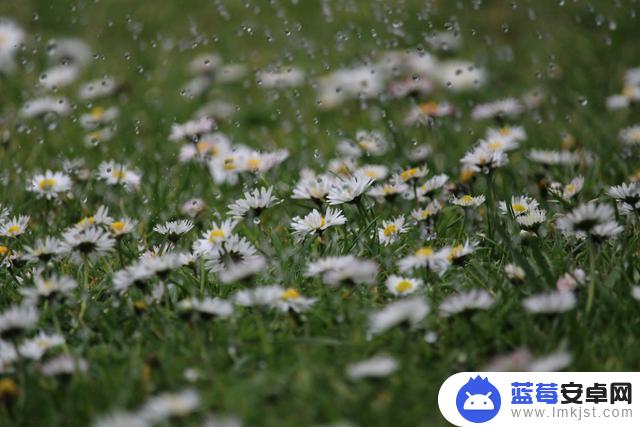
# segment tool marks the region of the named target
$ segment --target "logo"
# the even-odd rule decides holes
[[[468,421],[475,423],[484,423],[494,418],[500,410],[501,402],[501,397],[496,387],[488,381],[488,378],[481,378],[479,375],[475,378],[469,378],[468,382],[462,386],[458,392],[456,399],[456,406],[460,414]]]

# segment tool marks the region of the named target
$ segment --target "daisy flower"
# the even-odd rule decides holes
[[[442,250],[436,251],[432,248],[428,246],[424,246],[415,251],[413,254],[403,258],[398,261],[398,267],[401,272],[406,272],[415,269],[426,268],[440,275],[444,274],[450,263],[448,258],[450,251],[447,247]]]
[[[99,259],[111,251],[115,244],[115,240],[110,236],[108,232],[96,227],[91,227],[83,230],[69,229],[63,235],[63,240],[61,244],[61,251],[69,256],[72,262],[78,264],[82,263],[87,259],[93,262]]]
[[[35,287],[31,288],[21,288],[20,292],[27,298],[35,299],[39,297],[42,298],[48,298],[54,295],[59,295],[66,296],[77,287],[77,284],[73,278],[63,275],[53,275],[45,277],[40,274],[34,275],[34,281]]]
[[[109,225],[109,230],[112,235],[117,238],[123,236],[132,232],[137,224],[136,221],[126,217],[121,219],[113,221]]]
[[[566,273],[557,280],[556,284],[556,288],[560,291],[572,291],[580,284],[584,284],[587,278],[586,274],[583,269],[578,268],[571,272]]]
[[[58,356],[48,360],[40,365],[39,371],[42,375],[50,377],[55,376],[66,376],[71,375],[77,372],[86,372],[88,369],[88,365],[85,359],[79,358],[75,358],[65,354],[62,354]]]
[[[356,170],[353,175],[358,175],[365,176],[375,181],[383,180],[387,177],[388,173],[388,167],[381,165],[364,165]]]
[[[370,177],[357,176],[353,176],[350,178],[345,180],[341,180],[335,183],[333,187],[331,188],[327,197],[328,203],[331,205],[337,205],[347,203],[357,203],[360,199],[360,198],[372,184],[373,182]]]
[[[211,252],[232,235],[233,230],[237,223],[235,220],[225,220],[220,223],[220,225],[216,222],[212,222],[211,228],[204,232],[201,239],[196,240],[193,245],[193,249],[194,255],[199,256]]]
[[[581,205],[574,209],[569,213],[557,220],[557,227],[565,233],[569,235],[574,235],[578,238],[584,238],[588,236],[598,239],[612,237],[620,233],[623,229],[616,222],[614,216],[614,210],[608,205],[591,202],[586,204]]]
[[[168,221],[163,224],[156,224],[152,230],[167,237],[171,241],[175,243],[185,234],[189,232],[194,226],[192,221],[188,220],[178,220],[174,221]]]
[[[408,277],[404,277],[395,275],[390,275],[387,279],[385,284],[390,293],[395,296],[402,296],[407,295],[413,293],[418,289],[424,285],[423,281],[420,279],[416,279]]]
[[[59,88],[67,86],[74,82],[78,76],[79,72],[79,67],[71,64],[62,64],[58,65],[55,65],[45,70],[39,77],[39,84],[46,89],[54,91]]]
[[[51,237],[47,237],[44,239],[36,239],[35,243],[31,246],[24,246],[24,258],[29,261],[34,262],[41,262],[46,263],[55,258],[60,254],[60,240],[57,238]]]
[[[28,216],[21,215],[17,217],[14,217],[0,225],[0,235],[7,237],[16,237],[21,235],[25,233],[27,228],[28,223],[31,217]]]
[[[356,134],[356,141],[359,147],[363,149],[364,151],[373,155],[382,155],[387,151],[389,144],[381,133],[377,131],[369,131],[359,130]]]
[[[72,110],[69,101],[65,98],[43,97],[41,98],[33,99],[26,102],[21,108],[19,113],[20,117],[27,119],[49,115],[53,114],[59,116],[66,116],[70,114]]]
[[[526,140],[527,136],[524,127],[520,126],[506,126],[499,128],[491,128],[487,129],[486,136],[486,140],[500,139],[518,141],[522,141]]]
[[[635,125],[622,129],[619,133],[619,137],[625,144],[630,145],[637,146],[635,145],[640,145],[640,125]]]
[[[0,313],[0,336],[11,336],[20,331],[30,329],[34,327],[38,321],[39,317],[38,313],[35,307],[28,305],[23,305],[21,306],[12,306]]]
[[[351,255],[339,257],[328,257],[309,263],[304,274],[307,277],[311,277],[320,276],[324,284],[335,286],[342,283],[357,284],[365,284],[370,285],[375,283],[378,271],[378,265],[372,261],[359,259]]]
[[[293,189],[292,199],[312,200],[319,204],[323,203],[329,192],[335,183],[335,178],[329,175],[325,175],[315,176],[315,174],[312,176],[301,178]]]
[[[318,300],[315,298],[308,298],[303,296],[297,289],[291,288],[287,288],[282,291],[278,300],[276,300],[274,304],[275,308],[283,312],[287,312],[292,311],[298,313],[308,310]]]
[[[440,174],[434,176],[426,181],[421,185],[417,187],[417,193],[420,198],[425,197],[431,197],[434,192],[442,188],[448,181],[449,177],[445,174]]]
[[[226,264],[241,262],[246,259],[257,256],[257,251],[254,245],[244,237],[233,234],[221,241],[217,245],[213,246],[211,250],[203,253],[206,261],[206,266],[209,271],[214,272],[218,272],[224,269]]]
[[[193,218],[197,217],[205,208],[205,204],[203,200],[198,198],[192,198],[181,205],[180,209],[181,213],[190,217]]]
[[[105,76],[105,77],[85,83],[78,89],[78,97],[83,100],[92,100],[109,96],[115,93],[121,86],[113,77]]]
[[[428,169],[425,165],[421,167],[414,167],[404,170],[397,175],[402,182],[409,182],[411,183],[417,180],[426,176],[428,172]]]
[[[48,334],[40,331],[36,337],[23,341],[18,348],[18,353],[23,357],[34,360],[39,360],[50,349],[64,344],[65,340],[63,336],[58,334]]]
[[[507,138],[497,137],[495,136],[491,138],[484,139],[478,140],[478,146],[484,150],[488,152],[504,152],[504,153],[515,150],[519,148],[519,144],[516,140]]]
[[[534,149],[529,152],[528,157],[534,162],[549,166],[558,165],[574,165],[580,163],[583,159],[589,162],[589,157],[582,157],[579,153],[566,150],[558,151]]]
[[[455,60],[446,60],[438,63],[434,71],[433,77],[442,87],[455,92],[460,92],[472,89],[476,89],[484,85],[487,79],[485,70],[468,61],[453,59]]]
[[[439,313],[441,317],[447,317],[469,310],[485,310],[491,307],[494,303],[494,299],[487,291],[479,289],[475,289],[473,290],[459,293],[448,296],[439,306]]]
[[[288,150],[278,150],[274,152],[262,153],[252,150],[239,150],[237,153],[236,167],[238,172],[264,173],[268,171],[285,160],[289,155]]]
[[[582,189],[584,185],[584,178],[581,176],[577,176],[571,180],[568,184],[564,185],[560,183],[556,182],[551,183],[548,188],[549,192],[554,195],[568,202],[578,194]]]
[[[195,312],[203,316],[210,317],[227,318],[233,314],[233,305],[228,301],[218,298],[207,298],[209,297],[201,299],[193,298],[186,299],[181,301],[177,304],[178,310],[183,311]]]
[[[407,125],[417,124],[416,123],[428,125],[433,118],[449,116],[455,114],[455,109],[453,105],[445,101],[441,102],[429,101],[420,104],[412,108],[403,119],[403,123]]]
[[[349,365],[346,372],[349,379],[354,380],[365,378],[383,378],[388,376],[398,369],[398,363],[394,358],[386,356],[374,356],[374,357]]]
[[[525,213],[515,217],[517,223],[523,228],[529,230],[533,230],[535,229],[546,220],[546,211],[543,209],[535,208],[529,210]]]
[[[229,284],[247,280],[264,270],[267,266],[266,259],[260,255],[255,255],[246,257],[241,260],[225,264],[224,268],[218,272],[218,278],[222,284]]]
[[[402,215],[390,221],[383,221],[382,227],[378,229],[378,238],[382,244],[386,246],[396,242],[401,234],[405,233],[409,230],[405,225],[405,217]]]
[[[74,225],[74,229],[81,231],[90,228],[98,226],[102,226],[106,228],[114,221],[108,214],[109,209],[105,206],[100,206],[94,215],[89,216],[82,218],[79,222]]]
[[[474,196],[468,195],[464,195],[460,197],[453,197],[450,201],[452,204],[463,207],[477,207],[484,203],[486,199],[484,195]]]
[[[193,390],[187,389],[176,393],[164,393],[149,399],[137,412],[137,416],[151,425],[157,424],[168,421],[172,417],[188,415],[198,409],[201,403],[201,399],[198,393]]]
[[[389,181],[389,182],[371,187],[366,193],[370,196],[379,199],[385,199],[389,201],[393,200],[395,197],[408,191],[410,187],[405,183],[398,179],[393,179]]]
[[[423,320],[430,311],[430,307],[424,299],[416,297],[404,299],[389,304],[380,310],[373,312],[369,317],[369,325],[368,330],[370,334],[375,335],[383,333],[394,327],[404,323],[414,326]]]
[[[463,165],[465,167],[472,171],[479,172],[488,173],[495,169],[503,166],[508,163],[508,158],[505,152],[500,150],[493,150],[487,147],[486,144],[481,144],[476,146],[466,153],[460,161]]]
[[[84,129],[89,130],[93,129],[98,126],[108,123],[114,120],[118,117],[119,111],[118,107],[114,106],[106,109],[97,105],[96,107],[92,108],[90,112],[86,114],[82,114],[79,120],[80,124]]]
[[[190,121],[180,124],[172,124],[171,133],[169,136],[169,140],[173,141],[177,141],[182,139],[186,139],[190,141],[197,141],[201,135],[211,132],[215,124],[214,120],[204,117],[199,119]]]
[[[628,184],[624,183],[620,185],[610,187],[606,193],[618,202],[618,209],[622,214],[629,215],[640,213],[640,183],[636,182]]]
[[[471,116],[474,120],[480,120],[494,118],[513,118],[519,116],[524,110],[523,105],[516,98],[506,98],[495,101],[477,105],[472,111]]]
[[[272,206],[278,202],[278,199],[272,195],[273,191],[273,187],[266,188],[262,186],[261,188],[257,188],[250,192],[245,192],[243,198],[237,200],[229,205],[228,206],[229,215],[236,219],[241,219],[248,215],[258,217],[264,209],[266,209]]]
[[[506,202],[502,201],[499,202],[499,207],[500,211],[504,214],[509,214],[510,212],[509,207],[513,213],[516,217],[522,215],[526,214],[532,210],[538,209],[538,202],[534,199],[528,196],[512,196],[511,199],[510,206],[508,206],[507,206]]]
[[[355,160],[350,157],[343,158],[331,159],[328,164],[327,170],[334,175],[338,175],[342,178],[348,178],[354,175],[355,171],[357,170],[357,166]]]
[[[411,211],[411,217],[418,223],[431,220],[437,215],[440,211],[442,207],[440,203],[436,200],[430,202],[425,208],[418,208]]]
[[[12,21],[4,18],[0,21],[0,71],[11,71],[15,68],[14,55],[17,50],[18,51],[25,37],[24,30]]]
[[[39,197],[44,197],[49,200],[56,198],[62,193],[65,193],[71,190],[72,184],[71,178],[66,174],[59,172],[53,172],[48,170],[43,174],[37,174],[32,178],[27,190],[35,193]]]
[[[221,282],[228,283],[239,281],[250,277],[263,270],[266,266],[266,260],[262,256],[258,254],[256,248],[246,239],[233,234],[221,244],[215,247],[210,251],[204,254],[205,262],[205,267],[212,272],[217,272]]]
[[[233,297],[233,300],[236,305],[247,307],[269,307],[275,305],[281,298],[285,291],[281,286],[275,285],[270,286],[262,286],[252,289],[244,289],[236,292]]]
[[[129,189],[137,188],[139,185],[141,180],[141,176],[139,173],[129,169],[124,165],[111,161],[105,161],[100,164],[98,168],[98,179],[103,180],[108,184],[113,186],[122,185]]]
[[[466,241],[465,243],[456,245],[449,247],[443,248],[444,253],[447,253],[446,258],[450,263],[457,265],[461,265],[469,255],[475,251],[477,244],[476,242],[472,242]]]
[[[508,279],[514,281],[523,281],[526,276],[525,272],[520,266],[510,263],[505,266],[504,271]]]
[[[526,311],[533,314],[561,313],[574,309],[576,302],[576,297],[572,292],[564,291],[553,291],[551,292],[533,295],[524,299],[522,304]]]
[[[324,214],[315,209],[303,218],[299,217],[293,218],[291,225],[296,240],[301,241],[306,237],[310,235],[321,235],[328,228],[332,226],[341,225],[346,223],[346,219],[340,210],[338,209],[327,208]]]

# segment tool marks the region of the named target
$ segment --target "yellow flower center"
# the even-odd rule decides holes
[[[438,108],[438,103],[433,101],[429,101],[431,102],[422,103],[420,106],[421,111],[425,114],[430,115],[434,114],[437,112]]]
[[[463,183],[469,182],[473,177],[475,174],[475,172],[473,170],[469,169],[464,169],[460,174],[460,181]]]
[[[44,340],[40,339],[36,341],[36,345],[41,349],[46,349],[47,347],[47,342]]]
[[[378,174],[373,170],[371,169],[366,171],[366,175],[371,178],[377,178],[378,176]]]
[[[320,221],[320,227],[324,227],[326,223],[325,217],[323,216],[321,216]]]
[[[235,166],[234,159],[233,157],[229,157],[224,160],[224,169],[228,171],[235,170]]]
[[[570,183],[566,185],[565,190],[568,192],[573,192],[575,189],[575,185]]]
[[[390,224],[386,226],[383,231],[385,237],[387,237],[391,235],[396,233],[397,229],[396,225],[394,224]]]
[[[434,252],[432,248],[430,247],[423,247],[416,251],[416,255],[419,256],[427,257],[432,255]]]
[[[90,115],[93,120],[98,120],[102,118],[105,112],[105,109],[101,107],[95,107],[90,111]]]
[[[406,280],[402,280],[396,284],[395,288],[397,292],[402,293],[406,292],[412,289],[413,285],[410,281]]]
[[[45,191],[49,190],[55,186],[56,184],[56,180],[52,178],[44,178],[39,182],[38,186],[41,190]]]
[[[431,214],[430,210],[428,209],[423,209],[420,213],[421,218],[425,219],[429,217]]]
[[[5,246],[0,246],[0,256],[4,256],[10,252],[9,248]]]
[[[210,232],[209,237],[209,241],[213,242],[217,239],[221,239],[225,237],[225,234],[223,230],[221,229],[214,229]]]
[[[43,284],[43,288],[47,290],[50,290],[53,286],[53,284],[51,280],[45,280]]]
[[[249,170],[254,170],[254,171],[259,169],[261,165],[261,160],[258,158],[251,158],[253,159],[249,159],[247,163],[247,166]]]
[[[468,195],[464,195],[460,200],[465,204],[471,204],[474,202],[474,198],[472,196]]]
[[[196,146],[197,149],[200,154],[205,154],[210,148],[210,144],[206,141],[201,141],[197,143]]]
[[[461,245],[457,245],[452,248],[449,255],[447,257],[448,261],[450,261],[450,262],[455,258],[459,257],[462,252],[463,248],[463,246]]]
[[[628,85],[624,87],[622,91],[622,95],[628,98],[632,98],[635,92],[635,91],[634,87]]]
[[[503,127],[499,129],[499,133],[503,136],[507,136],[511,134],[511,129],[507,127]]]
[[[6,398],[8,397],[12,398],[18,395],[18,388],[15,382],[12,378],[7,377],[0,379],[0,399]],[[1,45],[1,39],[0,42]]]
[[[122,169],[115,169],[111,172],[111,176],[116,179],[120,180],[124,179],[125,175],[125,171]]]
[[[100,130],[98,130],[88,134],[88,137],[90,141],[100,141],[102,136],[102,134]]]
[[[494,140],[488,144],[488,147],[492,150],[498,150],[502,148],[503,144],[503,142],[498,140]]]
[[[292,288],[287,288],[281,295],[281,299],[286,301],[287,300],[296,299],[300,298],[301,294],[297,290]]]
[[[20,225],[16,224],[9,226],[7,229],[8,234],[13,235],[14,235],[18,234],[21,230],[21,229]]]
[[[122,232],[124,229],[126,224],[122,221],[114,221],[110,226],[113,231],[118,232]]]
[[[406,181],[410,179],[416,175],[418,171],[418,169],[416,168],[412,168],[407,170],[406,170],[401,173],[400,176],[403,181]]]
[[[528,208],[527,207],[526,205],[522,204],[512,204],[512,208],[514,212],[514,213],[519,214],[526,212]]]
[[[343,163],[339,166],[338,171],[338,173],[341,174],[346,175],[350,174],[351,170],[348,164],[344,163]]]

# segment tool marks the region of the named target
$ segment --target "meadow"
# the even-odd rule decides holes
[[[460,371],[640,371],[640,69],[637,1],[292,1],[226,1],[26,0],[0,3],[0,426],[445,426],[437,406],[438,388],[447,377]]]

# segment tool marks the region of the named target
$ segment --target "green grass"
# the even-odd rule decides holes
[[[9,130],[12,138],[0,148],[1,202],[15,213],[32,216],[28,235],[3,243],[15,250],[39,237],[57,234],[103,204],[140,222],[139,239],[147,247],[163,241],[151,228],[157,223],[181,217],[178,207],[190,197],[201,197],[208,205],[197,226],[203,227],[242,193],[242,186],[217,188],[203,166],[177,162],[179,145],[167,140],[172,123],[187,121],[207,100],[222,99],[237,107],[237,115],[219,127],[234,142],[265,150],[287,148],[291,157],[258,182],[274,186],[283,203],[265,212],[259,227],[248,221],[235,229],[267,253],[270,267],[255,280],[256,285],[283,284],[320,299],[301,319],[271,311],[238,308],[230,320],[184,320],[176,314],[175,303],[188,295],[199,296],[199,277],[186,267],[171,274],[170,281],[179,285],[166,301],[137,313],[126,298],[110,293],[112,273],[121,267],[115,252],[90,267],[89,286],[77,291],[75,302],[41,309],[40,329],[52,331],[57,316],[71,352],[87,359],[89,372],[65,380],[42,377],[31,363],[19,363],[14,373],[0,374],[17,382],[18,396],[0,403],[0,426],[84,426],[117,408],[134,409],[151,395],[193,386],[204,400],[198,412],[179,421],[179,425],[199,425],[207,412],[236,414],[249,426],[303,426],[347,420],[362,426],[447,426],[436,405],[439,385],[454,372],[482,369],[494,356],[525,347],[540,356],[564,347],[574,356],[569,370],[640,370],[638,302],[629,296],[639,277],[637,225],[628,224],[622,237],[601,246],[591,272],[586,245],[575,245],[553,231],[533,245],[522,244],[512,223],[483,242],[464,267],[452,269],[421,292],[434,310],[453,290],[483,288],[493,295],[497,303],[487,311],[474,311],[444,319],[432,312],[417,330],[395,329],[369,340],[366,335],[368,313],[393,300],[384,287],[384,278],[394,271],[395,261],[421,244],[414,228],[397,244],[385,248],[354,230],[359,220],[356,208],[343,207],[350,224],[324,247],[311,241],[296,246],[289,231],[290,218],[307,213],[312,205],[288,199],[301,167],[323,170],[342,137],[353,137],[358,129],[381,129],[395,146],[387,155],[370,161],[398,168],[408,165],[405,152],[413,139],[431,144],[435,153],[428,161],[431,170],[457,178],[460,158],[484,132],[489,122],[473,122],[468,113],[474,104],[541,88],[548,96],[538,111],[518,119],[529,135],[508,166],[497,171],[495,190],[499,201],[526,192],[539,198],[533,177],[539,167],[525,159],[528,148],[560,148],[561,132],[568,132],[597,156],[594,165],[552,169],[554,178],[564,183],[577,174],[585,175],[583,202],[598,197],[610,203],[603,190],[626,180],[640,165],[637,157],[623,157],[618,129],[640,122],[638,107],[611,113],[604,107],[604,97],[620,91],[624,70],[637,66],[637,3],[600,1],[559,6],[556,2],[485,2],[475,9],[470,2],[372,1],[332,2],[333,22],[323,20],[320,2],[238,2],[164,1],[160,2],[29,0],[0,3],[0,16],[12,17],[29,35],[17,73],[0,76],[0,127]],[[252,71],[275,64],[300,66],[310,77],[367,60],[387,49],[417,49],[428,31],[446,29],[455,22],[463,37],[462,49],[447,56],[474,60],[488,69],[488,82],[482,89],[459,95],[438,89],[432,98],[453,102],[463,113],[461,118],[445,118],[434,132],[400,124],[411,100],[351,102],[336,110],[319,111],[309,83],[295,90],[267,91],[253,80],[214,87],[201,99],[186,99],[179,91],[189,76],[185,65],[198,53],[217,52],[229,63],[246,63]],[[23,123],[16,115],[23,102],[36,95],[35,83],[46,65],[46,40],[66,36],[79,36],[89,43],[97,56],[82,73],[77,83],[110,74],[127,84],[126,96],[104,103],[120,107],[117,137],[95,149],[83,146],[81,126],[66,117],[51,131],[36,119]],[[29,177],[38,170],[61,170],[63,158],[82,157],[92,170],[103,160],[127,161],[143,173],[139,191],[118,193],[93,179],[74,186],[74,199],[52,207],[25,190]],[[301,274],[308,262],[322,256],[350,253],[375,260],[382,269],[375,287],[357,287],[349,297]],[[552,316],[530,316],[520,306],[524,297],[554,288],[556,278],[579,266],[597,282],[594,309],[586,314],[587,288],[579,288],[575,310]],[[401,368],[387,379],[353,382],[344,375],[347,365],[379,353],[393,355]],[[460,210],[449,205],[438,220],[438,247],[460,235]],[[0,311],[20,301],[17,286],[6,267],[0,271]],[[503,274],[505,264],[525,259],[531,272],[522,284],[512,285]],[[412,210],[413,202],[374,206],[377,222]],[[223,286],[211,274],[206,280],[206,294],[226,298],[243,285]],[[63,260],[54,269],[84,282],[83,269]],[[125,240],[125,263],[132,264],[140,253],[137,239]],[[204,375],[194,385],[183,379],[186,368],[197,368]],[[404,38],[390,33],[393,21],[403,21]],[[424,341],[425,329],[439,333],[435,345]],[[187,250],[199,231],[194,230],[179,244]],[[83,323],[78,318],[82,298],[88,301]],[[77,84],[58,92],[74,99]],[[474,182],[474,194],[486,191],[482,180]],[[19,278],[27,275],[28,266],[10,272]],[[472,232],[488,233],[483,219]],[[337,49],[336,33],[340,31],[347,36]],[[78,101],[76,116],[90,107]],[[159,47],[171,39],[172,50]],[[554,213],[564,212],[543,202]],[[223,6],[230,19],[218,13]]]

